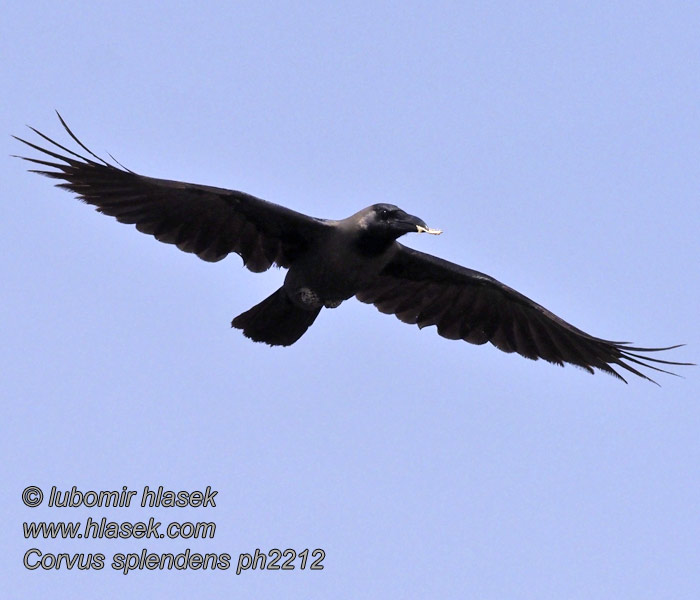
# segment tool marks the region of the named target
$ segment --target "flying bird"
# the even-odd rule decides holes
[[[42,166],[34,172],[62,181],[56,185],[75,193],[79,199],[122,223],[133,224],[140,231],[213,263],[235,252],[251,272],[262,272],[274,265],[288,269],[283,285],[266,299],[233,319],[232,325],[253,341],[286,347],[296,342],[312,325],[323,308],[335,308],[352,296],[419,328],[435,325],[440,336],[481,345],[489,342],[504,352],[515,352],[531,360],[542,359],[558,365],[571,364],[593,373],[595,368],[626,381],[614,366],[653,382],[639,367],[672,374],[658,365],[689,365],[653,357],[648,354],[680,347],[646,348],[598,338],[578,329],[524,295],[489,276],[402,245],[397,239],[408,233],[440,234],[439,230],[429,228],[424,221],[391,204],[374,204],[343,220],[314,218],[239,191],[148,177],[101,159],[78,139],[57,112],[61,125],[86,155],[73,151],[30,126],[31,130],[51,145],[46,148],[15,136],[17,140],[44,154],[41,158],[17,157]]]

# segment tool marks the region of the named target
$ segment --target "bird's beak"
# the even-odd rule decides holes
[[[401,226],[406,228],[405,231],[408,232],[429,233],[429,234],[438,235],[442,233],[441,230],[429,228],[424,221],[416,216],[405,214],[405,216],[400,220]]]
[[[442,230],[429,228],[427,226],[417,225],[416,226],[417,232],[420,233],[426,233],[436,235],[440,235],[442,232]]]

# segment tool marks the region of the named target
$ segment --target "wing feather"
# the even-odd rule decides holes
[[[624,380],[614,367],[619,367],[637,376],[654,381],[632,365],[673,374],[649,362],[666,365],[688,365],[693,364],[660,359],[647,354],[677,348],[645,348],[595,337],[575,327],[515,290],[484,274],[409,248],[397,243],[397,252],[375,281],[355,295],[360,301],[374,304],[381,312],[394,314],[404,322],[424,327],[435,325],[439,335],[451,339],[461,339],[474,344],[490,343],[505,352],[514,352],[533,360],[542,359],[558,365],[572,364],[591,373],[598,369]]]
[[[59,114],[62,125],[70,137],[87,155],[72,150],[33,128],[29,128],[49,144],[48,148],[21,138],[15,138],[45,156],[40,158],[19,157],[41,167],[32,171],[60,181],[57,186],[75,193],[79,199],[120,222],[133,225],[141,232],[154,236],[157,240],[175,245],[182,251],[193,253],[205,261],[216,262],[233,252],[239,254],[247,268],[255,272],[265,271],[274,264],[285,267],[309,245],[325,226],[325,220],[313,218],[244,193],[226,189],[142,176],[123,167],[111,164],[97,156],[75,136]]]

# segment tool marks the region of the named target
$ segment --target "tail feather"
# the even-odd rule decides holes
[[[284,289],[280,288],[267,298],[247,311],[234,318],[231,325],[235,328],[243,330],[245,336],[257,342],[264,342],[272,346],[289,346],[298,340],[313,323],[320,312],[320,308],[308,310],[295,305],[288,297]]]

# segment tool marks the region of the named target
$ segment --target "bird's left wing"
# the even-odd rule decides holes
[[[159,241],[174,244],[181,250],[195,254],[204,260],[215,262],[234,252],[241,256],[246,267],[254,272],[266,271],[273,263],[285,268],[325,227],[325,222],[238,191],[143,176],[104,161],[87,148],[71,131],[62,118],[58,115],[68,134],[89,156],[84,156],[65,147],[33,128],[35,133],[64,153],[46,148],[14,136],[19,140],[54,160],[19,157],[43,167],[32,171],[63,181],[57,186],[75,192],[81,200],[96,207],[98,211],[114,217],[120,222],[135,225],[139,231],[152,235]]]
[[[664,372],[669,372],[651,364],[678,365],[691,364],[667,361],[649,357],[646,353],[675,348],[641,348],[594,337],[573,326],[515,290],[484,274],[409,248],[397,243],[398,248],[394,257],[375,280],[355,295],[360,301],[373,304],[383,313],[394,314],[403,322],[424,327],[436,324],[439,335],[449,339],[461,339],[474,344],[491,343],[504,352],[515,352],[531,360],[541,358],[556,364],[570,363],[592,372],[595,367],[623,379],[612,367],[617,366],[646,379],[654,381],[635,368],[633,364]]]

